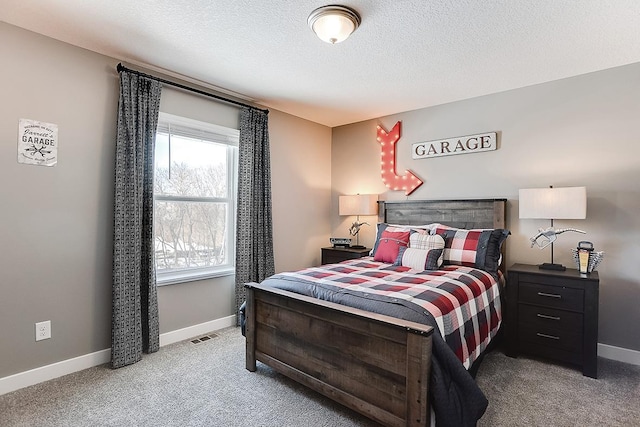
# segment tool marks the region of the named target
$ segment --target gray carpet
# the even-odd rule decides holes
[[[499,351],[494,351],[486,356],[480,367],[476,380],[490,402],[488,409],[478,425],[483,426],[640,426],[640,367],[602,358],[598,359],[598,379],[584,377],[579,370],[521,357],[517,359],[509,358]]]
[[[312,426],[372,426],[376,424],[275,373],[259,363],[258,371],[252,374],[244,369],[244,339],[236,327],[219,331],[217,337],[195,345],[187,341],[165,347],[134,365],[116,370],[100,366],[0,396],[0,426],[26,426]],[[640,367],[599,359],[600,378],[596,380],[584,377],[576,370],[523,358],[511,359],[496,351],[487,355],[476,379],[491,403],[481,422],[482,426],[592,425],[623,426],[640,425]]]

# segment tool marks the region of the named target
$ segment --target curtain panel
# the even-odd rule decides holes
[[[117,368],[134,363],[142,359],[142,352],[150,353],[159,350],[159,323],[154,261],[153,212],[154,142],[158,119],[162,83],[121,70],[116,145],[113,272],[111,366]]]
[[[248,282],[260,282],[275,273],[273,249],[271,183],[270,170],[270,153],[268,127],[268,112],[246,107],[241,109],[240,116],[239,156],[238,174],[236,249],[236,304],[237,324],[240,324],[239,309],[245,299],[244,284]]]

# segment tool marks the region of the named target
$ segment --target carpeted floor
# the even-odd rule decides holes
[[[157,353],[145,356],[138,364],[116,370],[109,369],[106,365],[93,368],[0,396],[0,426],[38,426],[279,426],[372,426],[376,424],[275,373],[259,363],[258,372],[250,373],[244,367],[244,339],[236,327],[219,331],[215,338],[198,344],[183,342],[164,347]],[[476,379],[491,403],[481,422],[480,426],[603,426],[623,426],[640,425],[640,367],[599,358],[600,379],[596,380],[581,376],[579,371],[524,358],[511,359],[496,350],[486,356]]]
[[[517,359],[509,358],[497,350],[486,356],[475,379],[491,403],[480,422],[481,426],[640,426],[640,367],[602,358],[598,359],[598,380],[583,376],[579,370],[521,357]]]

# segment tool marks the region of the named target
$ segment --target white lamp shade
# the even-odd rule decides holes
[[[519,218],[524,219],[586,219],[586,187],[565,187],[563,188],[545,188],[519,189]]]
[[[343,216],[362,215],[378,215],[378,207],[377,205],[378,195],[362,195],[357,195],[339,196],[339,215]]]

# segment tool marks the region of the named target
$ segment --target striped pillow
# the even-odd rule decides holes
[[[405,248],[400,248],[397,259],[394,265],[400,265],[411,268],[411,269],[420,271],[431,270],[437,270],[441,264],[442,256],[443,249],[427,249]]]

